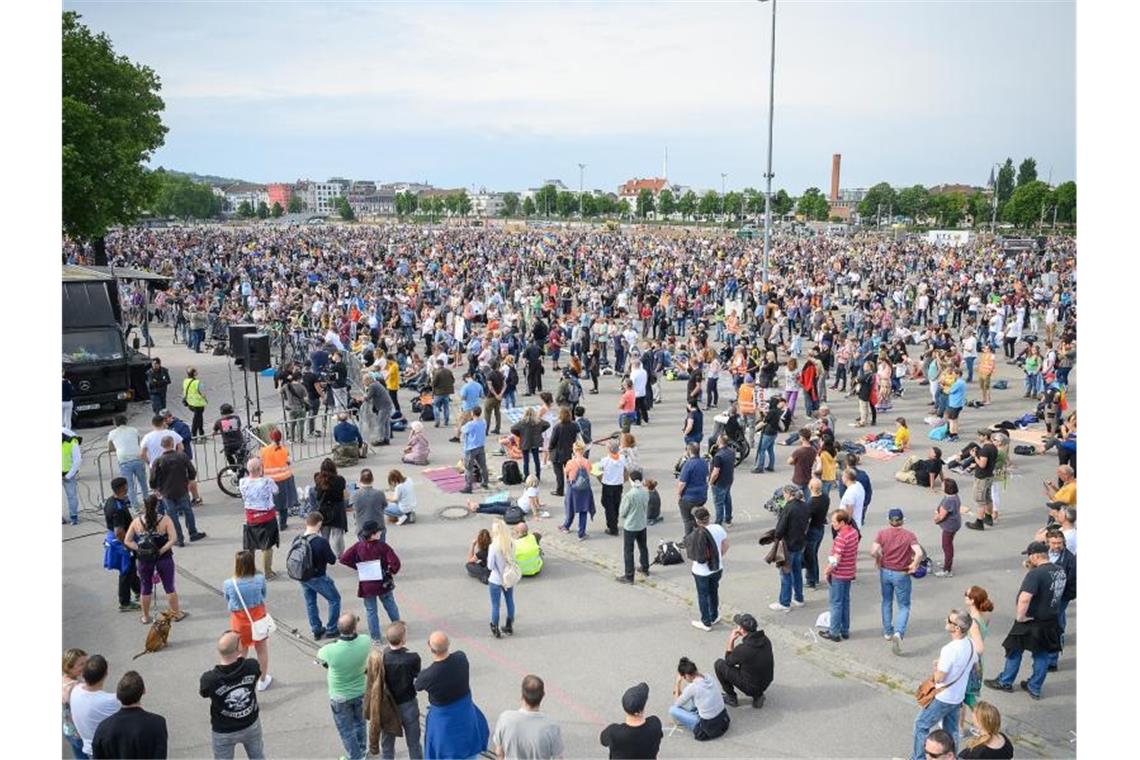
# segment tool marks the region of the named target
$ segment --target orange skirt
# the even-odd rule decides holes
[[[231,615],[230,628],[240,636],[240,643],[243,648],[247,648],[253,645],[251,619],[258,620],[266,616],[267,612],[264,604],[253,607],[249,608],[249,616],[247,616],[244,610],[231,611]]]

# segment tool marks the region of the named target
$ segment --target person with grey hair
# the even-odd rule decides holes
[[[914,725],[913,748],[912,760],[923,760],[925,756],[924,744],[930,731],[939,726],[948,733],[956,746],[959,735],[959,711],[965,696],[969,674],[979,657],[968,634],[973,623],[969,613],[953,609],[949,613],[944,627],[951,640],[941,648],[939,659],[934,663],[933,681],[937,691],[932,701],[918,712]]]
[[[623,540],[624,574],[616,577],[616,581],[632,584],[634,580],[634,545],[638,548],[640,563],[640,572],[647,577],[649,573],[649,556],[647,542],[647,520],[649,500],[649,494],[643,483],[643,476],[640,469],[634,469],[629,474],[630,488],[621,498],[618,517],[622,524]]]
[[[263,570],[266,580],[271,580],[277,576],[272,567],[274,548],[280,546],[280,532],[274,502],[274,497],[278,490],[278,484],[271,478],[265,477],[261,458],[253,457],[248,460],[246,467],[248,474],[238,482],[245,512],[246,521],[243,530],[243,549],[262,551]]]
[[[685,537],[694,530],[695,523],[692,513],[693,509],[703,505],[707,502],[709,471],[708,462],[700,456],[700,445],[699,440],[686,445],[687,457],[678,474],[677,491],[679,509],[684,527]]]
[[[610,441],[608,445],[608,455],[600,460],[601,472],[599,478],[602,485],[601,500],[605,515],[606,525],[606,534],[614,536],[618,535],[619,508],[622,500],[622,492],[624,483],[629,477],[624,461],[620,456],[620,445],[616,439]]]
[[[365,757],[367,746],[367,724],[364,715],[364,698],[366,687],[366,665],[371,649],[371,643],[368,637],[357,635],[358,616],[347,612],[338,617],[337,626],[339,636],[335,641],[320,648],[316,655],[317,661],[328,669],[328,691],[335,727],[350,760],[359,760]]]

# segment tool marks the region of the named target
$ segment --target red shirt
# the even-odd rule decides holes
[[[914,555],[911,545],[918,544],[918,540],[912,532],[900,526],[881,529],[876,536],[875,542],[879,544],[882,550],[880,565],[883,569],[904,572],[909,569]]]
[[[635,395],[633,389],[629,389],[624,391],[620,400],[619,410],[624,413],[632,413],[635,408]]]
[[[832,577],[837,580],[853,580],[856,575],[856,562],[858,550],[859,535],[853,526],[846,524],[834,538],[830,556],[838,558],[837,564],[833,565]]]

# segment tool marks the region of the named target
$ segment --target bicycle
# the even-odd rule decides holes
[[[250,444],[248,431],[243,431],[243,445],[236,454],[233,462],[220,469],[216,478],[217,485],[222,492],[233,498],[240,498],[240,481],[248,475],[246,464],[249,458]]]

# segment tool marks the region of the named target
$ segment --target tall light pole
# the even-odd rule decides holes
[[[722,191],[721,195],[722,209],[722,217],[724,217],[725,224],[727,225],[726,203],[725,200],[725,180],[728,175],[724,172],[721,173],[722,183]]]
[[[584,219],[583,193],[584,175],[584,170],[588,164],[582,163],[577,163],[580,170],[580,189],[579,193],[580,211],[580,217]]]
[[[772,182],[773,175],[772,164],[774,101],[774,79],[776,24],[776,0],[771,0],[772,4],[771,23],[771,41],[769,93],[768,143],[767,150],[767,169],[765,175],[766,182],[764,240],[762,266],[762,282],[765,287],[768,283],[768,265],[770,246],[771,222]]]
[[[991,236],[996,235],[996,219],[998,203],[998,190],[1000,182],[1000,175],[1001,165],[995,161],[993,167],[999,171],[995,176],[994,182],[991,227]]]

